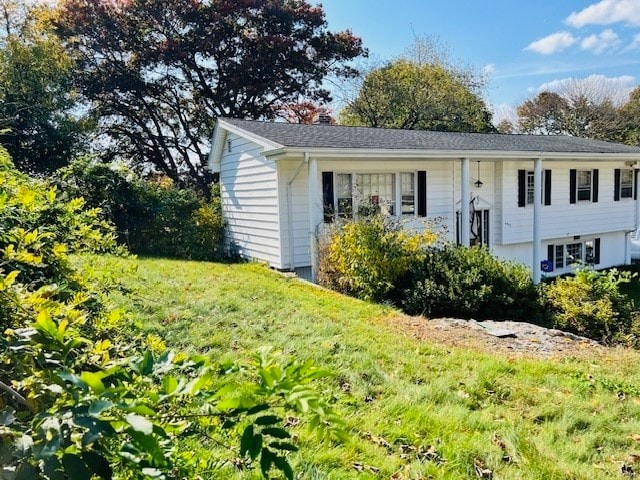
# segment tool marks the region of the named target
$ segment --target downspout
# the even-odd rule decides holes
[[[318,264],[318,247],[316,235],[317,229],[320,222],[317,216],[317,203],[319,190],[318,189],[318,160],[315,158],[310,158],[307,153],[306,157],[308,162],[309,190],[309,226],[311,262],[311,281],[315,284]]]
[[[301,171],[304,165],[308,163],[309,159],[309,153],[304,153],[304,160],[299,165],[291,178],[287,184],[287,203],[288,225],[289,249],[289,268],[292,272],[294,269],[294,244],[293,223],[292,200],[292,185],[295,180]]]

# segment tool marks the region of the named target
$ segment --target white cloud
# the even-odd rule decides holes
[[[614,48],[620,43],[620,39],[618,35],[610,29],[606,29],[599,34],[593,34],[583,39],[580,44],[582,49],[591,51],[596,54],[600,54],[606,51]]]
[[[486,77],[493,75],[494,71],[495,73],[496,68],[495,64],[487,64],[482,68],[482,72]]]
[[[546,55],[562,51],[574,44],[579,40],[568,32],[563,31],[552,34],[533,42],[524,49],[527,50],[531,50],[537,53]]]
[[[511,122],[512,126],[517,126],[518,121],[518,117],[515,106],[507,104],[500,104],[492,108],[493,112],[493,124],[497,126],[501,122],[505,120]]]
[[[578,12],[573,12],[565,21],[570,25],[577,28],[590,24],[605,25],[621,22],[631,25],[640,25],[640,2],[637,0],[602,0]]]
[[[537,88],[537,92],[548,91],[555,92],[563,96],[585,95],[592,100],[598,103],[609,97],[615,104],[621,104],[627,101],[630,92],[638,85],[635,77],[629,75],[625,75],[617,77],[608,77],[598,74],[593,74],[587,77],[581,78],[570,77],[554,80],[550,82],[544,83]]]
[[[632,42],[623,50],[626,51],[640,50],[640,34],[635,34],[632,39]]]

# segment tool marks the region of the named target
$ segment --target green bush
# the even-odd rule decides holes
[[[381,302],[386,301],[397,303],[404,286],[411,282],[410,276],[426,255],[426,247],[436,242],[437,236],[428,229],[422,234],[408,232],[398,223],[388,219],[380,214],[334,226],[320,246],[318,282],[337,291],[363,299]]]
[[[544,287],[544,294],[552,312],[552,318],[556,326],[609,344],[617,343],[638,344],[640,322],[633,301],[620,290],[621,285],[628,284],[636,274],[626,271],[611,270],[605,271],[596,271],[589,267],[581,267],[576,270],[575,275],[559,278]]]
[[[177,187],[168,179],[145,180],[123,166],[96,163],[84,157],[59,172],[58,183],[70,197],[83,197],[89,206],[101,208],[107,219],[116,226],[119,241],[137,254],[200,260],[216,260],[222,258],[222,235],[224,226],[218,188],[213,188],[210,198],[204,198],[191,189]]]
[[[0,479],[136,479],[197,478],[200,473],[217,476],[219,465],[207,463],[178,448],[178,437],[186,435],[210,436],[229,445],[231,460],[247,469],[257,465],[266,478],[273,468],[294,479],[285,453],[296,449],[284,419],[289,412],[305,413],[310,424],[324,437],[343,437],[340,420],[309,386],[312,381],[328,374],[310,364],[275,355],[266,348],[247,361],[218,364],[205,357],[168,352],[159,338],[132,338],[133,330],[121,312],[108,311],[102,300],[102,294],[87,274],[72,267],[67,252],[114,252],[115,244],[111,228],[98,218],[97,210],[83,210],[81,200],[64,201],[44,183],[19,175],[12,167],[6,151],[0,151],[0,399]]]
[[[536,319],[540,310],[538,291],[532,282],[530,272],[525,266],[510,262],[503,261],[493,256],[486,248],[474,247],[470,248],[448,244],[442,248],[431,248],[419,265],[414,277],[416,281],[411,287],[405,290],[402,306],[409,314],[422,314],[428,316],[443,316],[467,318],[516,319]]]

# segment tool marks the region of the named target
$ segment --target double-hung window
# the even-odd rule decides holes
[[[577,170],[577,188],[576,193],[578,201],[591,201],[592,197],[592,188],[593,172],[590,170]]]
[[[569,171],[570,175],[570,203],[574,204],[578,202],[598,202],[598,189],[599,169],[589,169],[572,169]]]
[[[534,204],[535,200],[534,189],[534,171],[527,171],[526,178],[526,205],[530,205]]]
[[[625,169],[620,171],[620,198],[633,198],[634,178],[634,171],[631,169]]]
[[[628,169],[614,169],[614,189],[613,196],[614,201],[619,201],[622,199],[637,199],[637,192],[635,191],[638,172],[637,170],[626,168]]]
[[[518,207],[524,207],[535,204],[534,175],[534,171],[523,170],[518,170]],[[552,171],[545,169],[542,173],[540,180],[540,187],[543,205],[551,205],[551,187]]]
[[[323,196],[332,198],[324,198],[325,210],[325,215],[333,216],[331,205],[336,204],[335,213],[340,218],[350,218],[354,216],[365,216],[377,213],[393,216],[400,215],[416,215],[417,210],[416,199],[416,174],[412,172],[390,173],[336,173],[335,177],[331,177],[331,172],[326,172],[329,176],[323,175]]]
[[[416,213],[415,196],[415,173],[401,173],[400,177],[401,213],[403,215],[413,215]]]
[[[351,218],[353,214],[353,209],[352,174],[337,174],[336,177],[337,183],[336,187],[337,213],[338,217],[345,218]]]

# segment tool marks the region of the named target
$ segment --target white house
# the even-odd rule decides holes
[[[486,244],[496,256],[530,265],[535,282],[542,276],[566,273],[578,259],[601,268],[630,263],[629,233],[639,225],[638,174],[640,148],[573,137],[438,132],[248,121],[222,118],[217,122],[208,167],[219,174],[227,240],[246,258],[264,261],[274,268],[313,276],[315,263],[315,233],[323,222],[371,208],[405,219],[439,218],[447,228],[450,240],[466,245]]]

